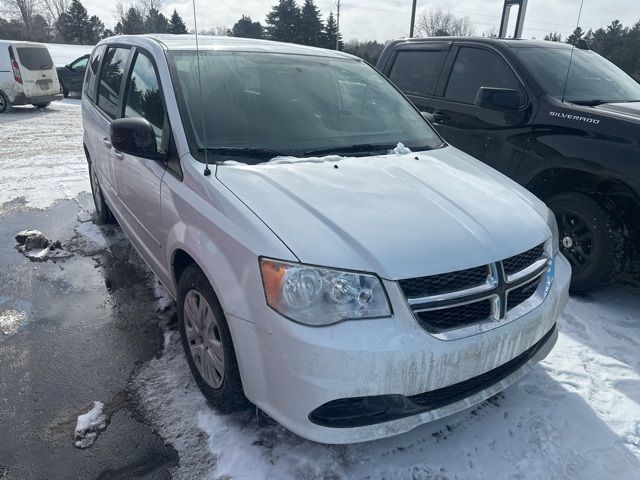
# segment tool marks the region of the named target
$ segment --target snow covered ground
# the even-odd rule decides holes
[[[210,409],[192,381],[176,330],[166,330],[164,354],[141,368],[131,383],[145,417],[180,454],[180,465],[173,474],[176,479],[440,479],[603,479],[640,480],[640,284],[632,280],[585,297],[572,299],[559,321],[559,342],[547,360],[506,391],[475,408],[419,428],[402,436],[350,446],[327,446],[309,442],[289,432],[255,410],[224,416]],[[3,143],[0,158],[0,215],[29,207],[46,208],[59,198],[71,198],[89,190],[86,163],[82,152],[80,107],[77,102],[56,102],[48,112],[40,113],[29,107],[0,117],[0,137]],[[157,284],[158,309],[172,308],[164,290]],[[96,234],[84,213],[79,220],[86,235]],[[12,315],[6,312],[0,319],[3,328],[12,329]]]

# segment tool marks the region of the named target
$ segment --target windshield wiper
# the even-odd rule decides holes
[[[326,148],[324,149],[312,150],[304,152],[304,156],[328,155],[333,154],[343,154],[366,153],[384,150],[387,151],[394,149],[397,145],[397,143],[394,144],[359,144],[348,146]]]
[[[598,99],[592,99],[590,100],[566,100],[567,102],[583,106],[596,106],[609,103],[616,103],[615,101]]]
[[[200,152],[205,152],[221,155],[227,155],[243,157],[269,158],[269,159],[285,155],[285,154],[274,150],[258,148],[240,147],[204,147],[197,150]]]

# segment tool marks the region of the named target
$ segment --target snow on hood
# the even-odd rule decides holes
[[[546,206],[508,178],[452,147],[408,155],[386,155],[343,159],[338,163],[322,162],[269,163],[258,165],[221,165],[216,176],[266,223],[302,262],[342,268],[375,272],[390,280],[446,272],[484,264],[517,254],[543,242],[550,235],[546,222]]]

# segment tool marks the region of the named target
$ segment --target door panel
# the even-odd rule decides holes
[[[443,98],[434,98],[429,105],[428,111],[435,116],[434,125],[441,135],[451,144],[507,175],[513,177],[517,174],[521,159],[526,147],[526,139],[531,130],[532,107],[528,102],[523,87],[511,68],[499,54],[493,51],[481,48],[462,46],[458,51],[449,76]],[[477,93],[481,87],[513,88],[520,91],[522,108],[516,112],[506,112],[479,108],[474,104]]]
[[[161,248],[163,244],[160,196],[162,179],[166,171],[165,164],[157,160],[146,159],[125,154],[112,150],[114,161],[118,195],[122,208],[123,217],[129,231],[136,237],[139,249],[157,272],[162,266]],[[156,133],[159,152],[166,152],[166,146],[168,142],[169,132],[157,71],[150,57],[139,50],[134,56],[124,91],[124,117],[143,117],[151,123]]]

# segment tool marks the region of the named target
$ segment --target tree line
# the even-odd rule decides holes
[[[581,40],[585,41],[590,49],[611,61],[635,79],[640,82],[640,20],[631,27],[625,27],[619,20],[615,20],[606,27],[585,31],[578,26],[565,40],[558,32],[551,32],[544,37],[545,40],[568,43],[574,45]]]

